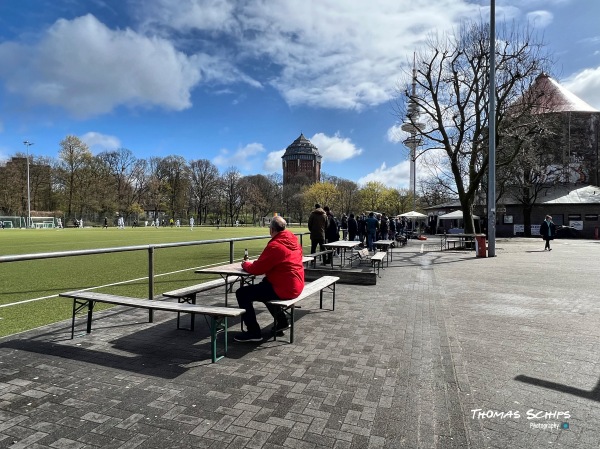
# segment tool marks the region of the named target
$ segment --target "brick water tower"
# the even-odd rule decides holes
[[[320,181],[321,161],[322,157],[319,153],[318,148],[301,134],[293,143],[288,146],[282,158],[283,174],[283,181],[284,185],[290,182],[295,178],[299,177],[303,177],[312,183]]]

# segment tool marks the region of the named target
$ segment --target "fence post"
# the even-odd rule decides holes
[[[233,263],[234,261],[234,242],[232,239],[230,242],[230,263]]]
[[[148,299],[153,301],[154,295],[154,246],[149,245],[148,250]],[[151,308],[149,311],[149,322],[152,323],[153,321],[153,311]]]

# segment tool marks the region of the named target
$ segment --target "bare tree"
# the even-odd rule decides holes
[[[280,195],[279,187],[273,177],[269,177],[260,175],[245,176],[242,180],[252,215],[252,223],[256,222],[257,219],[265,216],[270,212],[277,211],[277,205],[279,201]]]
[[[242,177],[239,171],[234,167],[230,167],[222,176],[224,198],[226,207],[226,212],[228,215],[231,226],[234,222],[238,217],[240,211],[246,200],[245,192],[243,188],[243,184],[241,182]]]
[[[453,183],[452,188],[460,201],[465,223],[465,232],[474,233],[473,208],[474,200],[489,166],[488,149],[489,75],[490,69],[489,24],[466,23],[454,33],[442,36],[432,36],[416,59],[415,94],[406,91],[404,96],[421,114],[408,114],[408,120],[415,126],[418,136],[423,141],[422,151],[441,151],[447,162],[439,167]],[[496,146],[502,146],[504,138],[513,131],[507,125],[507,116],[514,122],[516,114],[524,115],[529,113],[531,106],[511,110],[511,105],[521,98],[538,74],[543,71],[549,60],[541,54],[543,46],[528,29],[502,28],[497,35],[496,52]],[[498,155],[496,166],[508,165],[518,152],[518,148],[507,147],[506,151]],[[402,101],[397,110],[403,120],[406,115],[406,102]]]
[[[219,185],[219,172],[217,167],[208,160],[202,159],[192,161],[190,165],[191,187],[191,194],[197,203],[196,213],[198,214],[198,224],[206,222],[209,201],[216,195]]]
[[[62,191],[67,213],[67,218],[73,218],[73,214],[75,210],[81,212],[83,205],[82,191],[86,188],[87,181],[86,176],[90,174],[89,168],[92,160],[92,154],[87,145],[81,141],[78,137],[70,135],[60,142],[59,161],[57,169],[59,183]]]

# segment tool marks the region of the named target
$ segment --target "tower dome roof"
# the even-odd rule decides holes
[[[599,112],[593,107],[562,86],[555,80],[543,72],[536,79],[529,90],[528,95],[533,95],[536,106],[533,112],[536,113],[574,112]]]
[[[302,134],[292,143],[288,146],[283,156],[283,157],[296,155],[305,154],[313,155],[319,159],[321,159],[321,156],[319,152],[317,147],[313,144]]]

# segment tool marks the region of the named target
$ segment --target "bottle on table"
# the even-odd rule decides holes
[[[246,261],[249,259],[248,253],[248,249],[245,249],[244,252],[244,256],[243,260]]]

